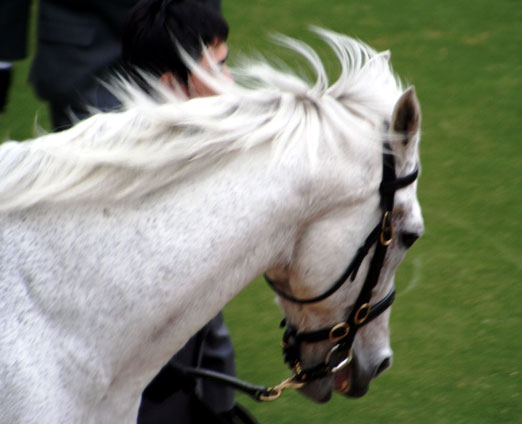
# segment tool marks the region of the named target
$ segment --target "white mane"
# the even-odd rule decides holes
[[[184,173],[217,161],[227,155],[242,152],[264,143],[272,143],[275,161],[296,148],[305,148],[312,163],[319,143],[328,143],[335,149],[335,143],[354,143],[363,138],[368,122],[376,129],[391,115],[392,109],[402,89],[389,64],[389,52],[377,53],[365,44],[342,35],[320,29],[314,29],[334,51],[341,65],[339,80],[329,86],[326,72],[318,55],[308,46],[295,40],[280,36],[278,41],[305,57],[317,77],[313,86],[290,72],[283,72],[263,62],[250,62],[234,71],[242,85],[223,84],[216,76],[200,75],[222,92],[217,96],[181,101],[157,86],[159,100],[147,95],[129,83],[120,83],[118,94],[123,104],[122,111],[97,114],[64,132],[51,134],[24,143],[8,142],[0,147],[0,210],[28,207],[42,201],[65,201],[137,197],[180,178]],[[203,73],[195,67],[194,72]]]

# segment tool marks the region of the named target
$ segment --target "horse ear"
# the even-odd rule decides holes
[[[420,128],[421,116],[420,105],[416,95],[415,88],[411,85],[400,97],[395,106],[393,114],[391,127],[394,132],[404,136],[403,145],[407,146],[410,142],[416,138]]]

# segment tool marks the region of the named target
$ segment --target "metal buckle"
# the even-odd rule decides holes
[[[355,314],[354,319],[354,323],[358,325],[360,325],[364,323],[368,317],[370,312],[370,308],[371,308],[369,303],[363,303],[365,304],[361,305]],[[361,313],[365,313],[364,314],[361,318]]]
[[[283,390],[288,389],[300,389],[306,384],[303,382],[294,381],[295,375],[293,376],[282,381],[282,382],[275,386],[267,389],[268,395],[260,395],[258,400],[265,401],[273,401],[278,399],[281,395]]]
[[[384,246],[388,246],[392,243],[394,234],[394,226],[391,220],[391,211],[386,211],[383,217],[381,229],[380,239],[380,243]],[[390,220],[390,222],[387,221]]]
[[[347,322],[343,322],[334,326],[330,331],[329,336],[329,340],[333,343],[335,343],[343,339],[348,335],[350,331],[350,327],[348,323]]]

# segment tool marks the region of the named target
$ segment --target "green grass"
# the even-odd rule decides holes
[[[288,59],[289,54],[269,44],[267,33],[280,32],[303,39],[323,51],[333,73],[336,69],[330,53],[306,28],[313,23],[360,38],[379,49],[390,49],[395,70],[408,82],[415,85],[423,108],[422,173],[419,189],[427,230],[401,267],[397,275],[398,294],[391,320],[395,365],[373,383],[367,397],[351,401],[336,395],[327,405],[314,404],[295,393],[287,393],[274,404],[258,404],[243,396],[238,397],[262,423],[468,423],[519,423],[522,416],[522,292],[521,288],[522,266],[522,138],[522,54],[522,2],[518,0],[475,0],[401,1],[368,0],[364,2],[295,0],[222,0],[231,28],[230,44],[232,61],[242,52],[259,51],[269,57],[276,53]],[[289,374],[279,354],[279,312],[273,301],[275,295],[257,279],[226,308],[226,316],[237,350],[238,375],[260,384],[274,384]],[[0,116],[0,138],[28,138],[31,134],[36,111],[43,126],[49,128],[46,107],[35,99],[26,83],[28,61],[17,64],[17,75],[8,113]]]
[[[30,65],[35,46],[33,41],[28,47],[29,57],[22,61],[18,61],[13,64],[12,83],[10,89],[8,101],[8,105],[5,112],[0,114],[0,142],[7,140],[24,140],[32,137],[36,134],[40,127],[50,132],[51,128],[49,117],[49,113],[45,103],[36,98],[33,90],[28,83]],[[30,39],[34,41],[36,34],[36,26],[32,24],[30,34]],[[36,3],[34,1],[32,17],[34,22],[36,10]]]
[[[394,68],[405,81],[415,85],[423,108],[422,173],[419,191],[427,228],[426,235],[413,249],[397,274],[398,296],[392,315],[392,344],[395,354],[394,367],[372,383],[372,390],[361,400],[347,400],[337,395],[328,405],[315,405],[295,394],[289,394],[273,405],[257,404],[245,398],[240,398],[263,423],[325,422],[332,423],[518,423],[522,416],[521,330],[522,326],[522,240],[520,236],[522,215],[522,119],[522,54],[522,5],[520,1],[390,1],[372,0],[364,2],[266,0],[245,7],[244,2],[225,2],[225,12],[232,26],[231,49],[258,49],[271,56],[265,33],[278,31],[310,41],[314,46],[325,50],[306,29],[309,24],[321,25],[359,38],[380,49],[391,49]],[[227,307],[226,314],[237,349],[239,375],[270,385],[287,374],[279,358],[278,310],[269,289],[256,281]]]

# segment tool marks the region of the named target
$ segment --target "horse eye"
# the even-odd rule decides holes
[[[401,241],[403,245],[407,248],[409,248],[418,240],[420,236],[418,233],[410,232],[402,232],[401,235]]]

